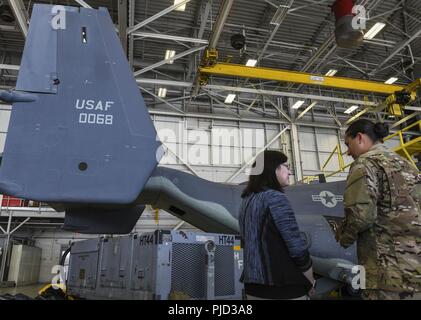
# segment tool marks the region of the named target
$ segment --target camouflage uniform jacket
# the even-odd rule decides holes
[[[359,264],[365,266],[366,278],[366,288],[393,291],[421,291],[421,213],[420,209],[421,193],[421,181],[417,170],[405,159],[393,152],[388,150],[383,144],[376,144],[367,152],[354,161],[351,167],[344,196],[345,218],[338,230],[337,237],[342,247],[347,247],[357,240],[357,252]]]

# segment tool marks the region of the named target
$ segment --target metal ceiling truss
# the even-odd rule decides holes
[[[195,81],[191,82],[194,77],[198,62],[198,54],[206,47],[216,49],[221,33],[228,31],[232,33],[247,31],[248,52],[253,52],[261,64],[277,62],[287,63],[294,68],[294,61],[301,66],[300,71],[305,72],[322,70],[328,60],[330,66],[345,65],[365,77],[369,76],[384,75],[389,70],[393,74],[409,80],[406,71],[398,67],[399,62],[394,60],[401,56],[412,60],[412,64],[407,69],[420,62],[419,52],[411,47],[421,34],[421,27],[414,31],[413,24],[421,24],[421,19],[406,11],[402,1],[398,2],[395,7],[382,7],[384,11],[371,15],[371,21],[386,20],[391,27],[399,30],[399,35],[403,35],[405,39],[395,41],[379,39],[366,40],[365,42],[386,48],[392,46],[393,49],[382,63],[376,64],[356,58],[361,51],[347,56],[337,50],[333,33],[329,33],[324,42],[319,46],[321,35],[325,37],[327,28],[332,26],[332,13],[320,19],[320,24],[313,34],[313,40],[310,44],[305,42],[297,43],[277,37],[281,25],[287,17],[296,14],[304,16],[301,12],[310,7],[326,7],[330,1],[323,0],[317,1],[283,0],[281,6],[279,1],[266,0],[265,14],[260,22],[246,21],[244,25],[240,24],[237,19],[232,19],[232,23],[225,22],[229,14],[235,17],[236,12],[231,12],[232,0],[223,0],[217,17],[212,16],[212,0],[197,1],[194,11],[195,16],[190,25],[184,20],[176,21],[177,26],[191,28],[190,32],[181,36],[162,33],[162,27],[151,28],[151,23],[189,1],[186,0],[162,9],[145,12],[146,19],[142,20],[135,11],[135,0],[117,0],[118,24],[117,28],[123,46],[126,50],[130,64],[141,68],[134,72],[134,76],[142,76],[149,71],[159,74],[171,80],[144,78],[135,79],[142,90],[154,99],[153,105],[165,104],[181,116],[189,113],[186,109],[180,110],[178,102],[190,99],[190,94],[166,99],[159,97],[155,94],[157,87],[172,87],[180,92],[194,89]],[[335,113],[350,104],[374,107],[378,102],[375,98],[370,101],[355,99],[341,91],[335,91],[333,97],[320,94],[287,92],[294,87],[283,88],[278,81],[291,81],[292,72],[286,71],[283,78],[269,76],[270,82],[242,84],[236,86],[228,85],[229,81],[225,76],[211,78],[205,92],[197,95],[196,99],[203,99],[206,93],[221,105],[225,105],[220,98],[224,98],[224,93],[234,93],[238,95],[233,104],[243,112],[251,111],[262,116],[259,120],[268,121],[271,114],[263,111],[260,107],[268,106],[290,121],[291,117],[274,102],[273,98],[288,97],[309,100],[309,104],[293,121],[298,121],[311,111],[316,110],[316,116],[324,109],[338,126],[342,120],[341,115]],[[174,57],[151,64],[140,61],[133,44],[138,39],[155,39],[173,41],[184,46],[188,50],[179,53]],[[309,85],[323,86],[322,81],[312,80],[322,77],[324,85],[329,86],[334,82],[344,89],[350,88],[349,83],[342,84],[342,78],[336,77],[332,79],[307,73],[299,75],[295,74],[299,90],[310,90]],[[24,35],[27,33],[27,11],[21,0],[15,1],[9,0],[18,25]],[[381,89],[375,91],[373,83],[351,79],[353,89],[357,83],[362,86],[358,89],[376,92],[399,90],[404,87],[377,83]],[[2,78],[6,86],[14,81],[11,77],[20,69],[15,58],[14,62],[4,61],[0,64],[1,73],[5,70],[11,71],[11,75],[5,74]],[[408,31],[406,20],[403,28],[390,22],[389,16],[402,13],[403,20],[410,19],[412,31]],[[373,12],[378,5],[387,1],[375,0],[363,0],[356,3],[366,6],[368,11]],[[0,29],[4,34],[17,31],[16,27],[8,25],[1,25]],[[90,1],[74,0],[79,5],[90,9]],[[209,25],[214,26],[208,40],[203,37]],[[157,41],[144,41],[141,45],[155,47]],[[255,79],[260,79],[262,70],[254,69]],[[275,16],[278,22],[274,26],[266,23]],[[238,66],[237,72],[244,76],[245,66]],[[338,110],[332,109],[332,102],[339,103]],[[262,103],[258,97],[268,97]],[[318,103],[325,104],[321,110]],[[175,61],[186,56],[190,58]],[[149,0],[152,8],[155,3]],[[227,48],[217,48],[223,51]],[[167,63],[175,60],[174,64]],[[308,80],[302,81],[306,76]],[[189,5],[194,5],[192,0]],[[154,52],[155,57],[160,57]]]
[[[191,0],[182,0],[176,4],[173,5],[150,17],[135,25],[128,28],[127,30],[127,34],[130,34],[144,26],[145,26],[150,23],[163,16],[181,6],[185,4]]]
[[[27,38],[26,37],[28,33],[28,15],[25,7],[22,0],[8,0],[8,2],[17,21],[20,29],[25,38]]]
[[[128,11],[128,0],[118,0],[118,27],[119,37],[124,51],[127,55],[128,43],[127,31]]]

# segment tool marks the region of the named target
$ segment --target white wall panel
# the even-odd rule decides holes
[[[6,110],[0,110],[0,132],[7,132],[9,122],[10,118],[11,112]]]
[[[6,133],[7,131],[11,113],[10,111],[2,110],[0,110],[0,153],[3,152],[4,148],[5,141],[6,137]]]
[[[319,170],[319,167],[318,160],[316,152],[301,151],[301,158],[303,170]]]
[[[339,170],[339,163],[337,154],[334,154],[331,159],[328,163],[325,168],[325,171],[331,171],[331,172]],[[319,155],[322,167],[329,156],[329,153],[320,153]]]
[[[182,122],[161,122],[157,121],[154,123],[159,139],[164,142],[181,142],[183,139],[183,133],[184,129],[183,124]]]
[[[300,148],[301,150],[312,151],[316,151],[315,135],[311,132],[299,132]]]
[[[239,148],[235,148],[227,146],[213,146],[212,149],[212,165],[219,166],[241,166],[241,157],[240,153],[241,149]]]
[[[211,133],[211,144],[214,146],[233,146],[238,147],[240,144],[241,139],[240,138],[240,131],[242,131],[238,128],[216,126],[212,128]]]
[[[6,138],[6,134],[4,133],[0,133],[0,152],[1,154],[4,150],[4,147]]]
[[[335,133],[331,134],[322,133],[318,133],[316,134],[318,145],[319,151],[330,152],[332,151],[339,142],[337,135]]]

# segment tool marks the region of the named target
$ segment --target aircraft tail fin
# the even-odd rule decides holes
[[[137,206],[132,206],[127,208],[107,209],[99,209],[84,207],[85,208],[70,209],[66,210],[65,219],[63,229],[66,230],[86,234],[125,234],[130,233],[146,207],[143,205],[139,205]],[[116,219],[118,219],[118,223],[116,223]]]
[[[111,19],[106,8],[92,9],[34,4],[29,31],[24,50],[15,92],[1,92],[0,99],[9,100],[13,105],[0,172],[0,192],[23,198],[46,202],[89,204],[129,204],[135,200],[157,164],[156,151],[160,144],[155,129],[135,81]]]

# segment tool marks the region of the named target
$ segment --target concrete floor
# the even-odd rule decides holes
[[[38,295],[38,291],[46,285],[47,284],[36,284],[32,285],[24,286],[12,287],[4,288],[0,288],[0,295],[6,294],[10,294],[14,295],[19,293],[22,294],[29,296],[29,297],[34,298]]]

